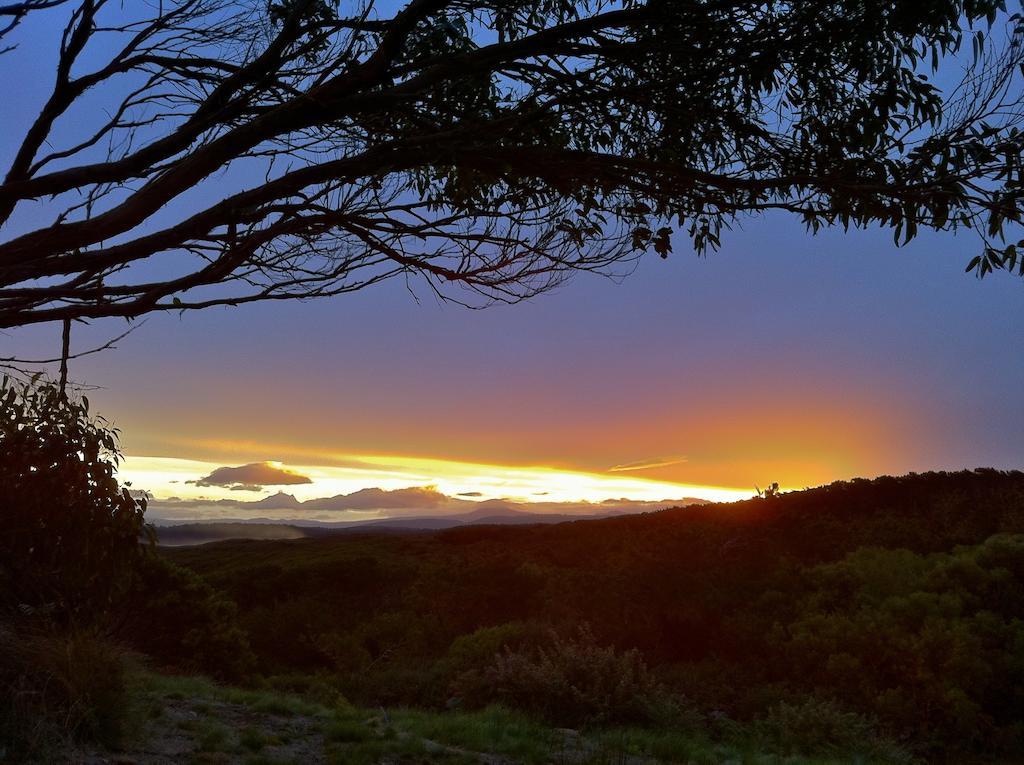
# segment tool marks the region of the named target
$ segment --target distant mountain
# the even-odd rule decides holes
[[[498,500],[481,504],[487,505],[468,513],[443,517],[419,516],[336,523],[311,521],[284,523],[262,518],[248,520],[238,519],[180,524],[156,525],[158,544],[169,547],[196,545],[217,541],[246,539],[269,540],[289,540],[351,533],[436,531],[464,526],[550,524],[608,517],[617,514],[613,512],[585,515],[535,513],[512,509]],[[281,501],[272,497],[260,502]],[[273,508],[281,507],[274,503]],[[292,495],[274,495],[288,497]]]
[[[297,509],[302,507],[303,503],[291,494],[279,491],[279,492],[263,499],[247,503],[254,508],[277,509]]]
[[[424,509],[435,508],[453,502],[463,503],[452,499],[430,487],[412,487],[401,489],[389,490],[373,487],[362,489],[352,493],[308,500],[300,504],[304,509],[324,510]]]
[[[502,500],[491,500],[475,503],[476,509],[466,513],[455,516],[461,520],[471,522],[486,519],[502,518],[506,519],[526,517],[536,518],[542,514],[518,509],[509,502]]]

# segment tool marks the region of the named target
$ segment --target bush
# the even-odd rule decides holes
[[[36,759],[48,761],[57,758],[55,753],[73,741],[89,741],[113,748],[122,740],[132,719],[125,680],[125,664],[122,651],[92,631],[79,631],[67,633],[38,631],[18,632],[2,629],[0,635],[0,758],[3,762]]]
[[[108,427],[105,421],[90,414],[88,399],[68,399],[54,383],[19,383],[5,376],[0,383],[0,608],[16,613],[42,613],[50,619],[81,627],[103,623],[130,588],[139,563],[146,552],[139,539],[151,534],[143,519],[146,504],[118,485],[114,475],[119,458],[117,431]]]
[[[482,669],[493,662],[493,658],[507,649],[518,650],[541,643],[550,633],[537,623],[509,622],[500,625],[480,628],[471,633],[459,636],[451,644],[443,661],[454,670]]]
[[[612,647],[599,647],[590,629],[584,625],[575,638],[563,638],[552,632],[550,645],[536,649],[515,650],[506,648],[483,673],[473,673],[464,677],[458,685],[461,694],[469,703],[479,705],[496,702],[518,709],[536,713],[552,724],[567,726],[593,725],[607,723],[663,722],[678,711],[677,705],[651,676],[638,650],[631,650],[619,653]]]
[[[246,635],[237,622],[237,606],[222,593],[212,587],[198,575],[159,556],[151,556],[141,565],[135,588],[132,607],[121,631],[132,646],[161,662],[184,670],[201,672],[223,680],[237,680],[249,674],[256,664]]]
[[[1018,576],[1024,571],[1024,535],[995,535],[982,544],[924,556],[904,550],[861,549],[836,562],[808,570],[809,593],[799,603],[798,617],[770,632],[770,642],[776,650],[773,663],[809,693],[834,697],[846,706],[883,721],[890,732],[913,740],[920,750],[932,753],[959,747],[1019,753],[1024,742],[1020,722],[1024,713],[1024,664],[1021,660],[1024,637],[1024,588]]]
[[[57,750],[72,740],[88,740],[112,747],[120,740],[129,717],[122,652],[103,637],[119,615],[153,544],[151,530],[144,524],[145,501],[136,499],[114,478],[119,456],[117,434],[105,421],[90,414],[87,398],[68,398],[56,385],[36,379],[26,385],[5,377],[0,382],[0,738],[1,760],[53,759]]]
[[[449,692],[441,700],[451,707],[461,706],[463,702],[462,695],[468,692],[473,697],[481,694],[473,689],[483,684],[483,673],[493,665],[497,657],[507,650],[523,652],[542,644],[550,635],[549,629],[537,623],[511,622],[493,626],[480,628],[471,633],[459,636],[452,641],[445,655],[434,664],[432,673],[435,687]]]
[[[338,676],[330,673],[320,673],[318,674],[299,674],[273,675],[265,679],[265,684],[268,689],[276,692],[293,694],[326,707],[337,709],[349,709],[351,706],[341,689]]]
[[[783,754],[795,754],[826,757],[845,755],[856,752],[873,760],[879,760],[889,763],[912,762],[912,757],[895,744],[876,735],[874,724],[866,718],[853,712],[846,711],[831,701],[811,698],[801,703],[791,704],[783,702],[770,709],[767,717],[756,724],[756,731],[768,746]]]

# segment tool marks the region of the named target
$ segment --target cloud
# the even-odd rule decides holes
[[[481,497],[484,495],[478,491],[468,491],[466,492],[461,492],[456,495],[462,497]]]
[[[664,467],[684,463],[688,460],[684,457],[662,457],[621,464],[608,468],[608,472],[621,472],[636,471]]]
[[[220,487],[240,491],[258,491],[264,486],[310,484],[312,480],[308,477],[287,469],[278,463],[266,462],[259,462],[236,467],[219,467],[206,476],[187,483],[202,487]]]

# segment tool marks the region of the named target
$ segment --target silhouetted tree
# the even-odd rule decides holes
[[[1020,222],[1024,174],[1020,77],[1022,25],[998,0],[837,0],[811,3],[740,0],[407,0],[392,11],[365,0],[181,0],[127,4],[82,0],[31,15],[32,24],[60,12],[69,16],[59,44],[53,89],[16,146],[0,190],[0,327],[278,299],[337,295],[395,276],[417,276],[446,298],[465,302],[512,301],[534,294],[576,270],[609,270],[649,249],[666,257],[674,230],[686,231],[699,252],[718,246],[720,234],[738,215],[785,210],[814,230],[827,225],[887,227],[902,242],[927,229],[973,228],[983,236],[983,252],[968,265],[980,274],[1024,264],[1002,235],[1007,222]],[[975,53],[961,84],[942,92],[927,78],[968,40]],[[49,53],[36,35],[29,44],[37,62]],[[7,37],[12,45],[29,26],[26,21]]]
[[[59,6],[65,4],[69,0],[24,0],[23,2],[7,3],[0,5],[0,41],[19,24],[29,13]],[[10,49],[0,48],[0,53]]]

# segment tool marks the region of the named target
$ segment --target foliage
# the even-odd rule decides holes
[[[241,679],[253,671],[255,661],[245,634],[238,625],[236,605],[194,573],[162,558],[152,557],[143,562],[134,591],[132,607],[120,629],[120,635],[135,648],[167,665],[193,671],[199,671],[221,679]]]
[[[3,42],[32,47],[33,60],[57,59],[52,91],[41,94],[38,114],[13,141],[0,191],[0,223],[9,234],[0,244],[0,327],[75,318],[120,317],[254,301],[339,295],[400,275],[459,302],[515,301],[545,290],[578,270],[622,271],[643,252],[668,256],[678,231],[703,253],[739,218],[771,210],[794,216],[814,232],[825,226],[882,226],[901,244],[924,230],[972,229],[982,240],[971,271],[1024,270],[1015,233],[1021,221],[1024,137],[1021,103],[1022,21],[1000,0],[842,0],[827,3],[636,0],[412,0],[388,4],[326,0],[169,0],[156,4],[48,2],[14,3],[14,7],[57,7],[68,23],[52,42],[10,31]],[[963,78],[942,92],[947,66]],[[84,119],[104,104],[107,121]],[[150,263],[170,263],[155,280]]]
[[[446,703],[451,706],[460,706],[466,701],[463,697],[468,695],[470,701],[480,704],[484,699],[491,700],[484,676],[494,663],[495,659],[507,651],[522,652],[533,650],[550,639],[550,629],[539,623],[512,622],[480,628],[470,633],[458,636],[451,643],[444,657],[435,664],[437,683],[450,691]]]
[[[873,723],[859,714],[847,711],[832,702],[811,697],[798,704],[781,703],[771,708],[765,718],[757,723],[756,730],[771,750],[787,754],[799,754],[826,757],[839,757],[852,752],[858,752],[870,759],[891,763],[911,762],[910,756],[893,743],[879,737]]]
[[[329,41],[321,30],[336,19],[338,0],[270,0],[267,4],[267,12],[270,22],[276,27],[285,26],[284,34],[288,33],[288,28],[294,26],[300,31],[295,37],[305,44],[304,58],[309,62],[324,54],[329,49]]]
[[[144,522],[145,500],[136,498],[114,478],[119,456],[116,431],[90,412],[87,398],[68,398],[59,386],[36,378],[26,384],[6,377],[0,383],[0,741],[10,757],[48,758],[67,741],[88,740],[111,746],[119,741],[132,717],[125,684],[123,650],[109,640],[108,633],[125,614],[133,588],[140,586],[139,571],[151,563],[152,534]]]
[[[10,613],[35,614],[79,626],[106,621],[130,589],[147,549],[141,541],[150,534],[143,519],[146,503],[118,485],[114,474],[119,459],[117,431],[109,428],[103,419],[90,415],[88,398],[70,399],[56,385],[43,381],[25,384],[6,377],[0,383],[0,607]]]
[[[823,689],[886,721],[891,730],[912,734],[916,740],[941,748],[951,736],[966,746],[981,747],[995,742],[1014,747],[1021,746],[1024,726],[1024,535],[997,535],[976,546],[959,547],[951,553],[922,556],[900,550],[859,549],[839,562],[818,567],[807,573],[811,590],[791,623],[778,625],[771,639],[786,667],[810,687]]]

